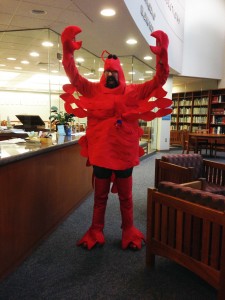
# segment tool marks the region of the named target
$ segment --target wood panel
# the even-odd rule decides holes
[[[47,235],[54,230],[59,223],[75,208],[79,205],[84,198],[92,191],[91,181],[92,173],[92,167],[86,167],[86,160],[80,156],[78,143],[73,145],[12,163],[0,167],[0,271],[0,278],[2,278],[15,268],[38,244]]]

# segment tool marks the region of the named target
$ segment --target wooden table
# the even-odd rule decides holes
[[[213,144],[212,145],[217,143],[225,145],[225,134],[221,134],[205,133],[189,133],[188,136],[188,146],[187,153],[189,153],[189,150],[190,142],[193,146],[194,144],[194,153],[197,153],[198,151],[198,142],[204,139],[207,139],[209,143]],[[210,151],[210,156],[212,156],[212,148]]]

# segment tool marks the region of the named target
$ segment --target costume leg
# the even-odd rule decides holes
[[[105,242],[103,231],[106,206],[110,187],[110,182],[111,182],[110,178],[104,179],[100,179],[95,177],[94,180],[94,206],[93,213],[92,224],[88,231],[86,233],[81,240],[79,240],[77,244],[78,246],[83,245],[89,249],[89,250],[95,246],[97,244],[103,245]]]
[[[134,227],[133,222],[133,210],[132,189],[132,176],[127,177],[129,178],[116,178],[116,181],[118,192],[120,202],[120,206],[122,221],[122,249],[125,249],[131,245],[138,249],[141,249],[142,245],[142,241],[146,241],[144,236],[138,229]]]

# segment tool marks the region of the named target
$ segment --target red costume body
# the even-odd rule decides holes
[[[153,79],[142,84],[134,84],[126,85],[124,74],[120,64],[119,59],[109,58],[105,59],[104,70],[116,71],[118,74],[118,86],[114,88],[110,88],[106,87],[106,79],[104,73],[99,83],[94,83],[89,81],[80,75],[76,67],[73,56],[73,51],[80,48],[82,42],[77,42],[73,39],[78,32],[82,31],[77,27],[71,26],[66,28],[62,34],[63,54],[63,65],[71,84],[63,86],[66,93],[60,96],[65,102],[65,108],[68,112],[81,117],[87,117],[87,124],[86,135],[81,138],[79,142],[81,146],[81,154],[88,158],[89,164],[113,170],[125,170],[133,167],[139,164],[139,157],[143,154],[143,150],[139,146],[139,139],[143,132],[138,123],[139,118],[147,121],[171,113],[171,109],[167,107],[171,105],[171,100],[163,98],[166,94],[162,87],[166,81],[169,73],[169,68],[167,62],[167,55],[168,39],[164,32],[159,31],[154,35],[161,44],[155,47],[151,47],[152,51],[158,55],[157,70],[156,75]],[[89,230],[99,227],[93,226],[91,227],[79,244],[85,243],[90,250],[96,243],[104,244],[104,237],[102,232],[104,224],[96,234]],[[126,232],[123,232],[122,247],[126,248],[130,243],[134,243],[138,248],[141,248],[141,240],[145,240],[143,234],[136,229],[132,224],[128,226],[122,224],[122,228],[128,227],[132,227],[132,233],[137,237],[131,238],[127,237]],[[109,190],[109,186],[108,182],[101,187],[106,189],[103,203],[105,208]],[[130,187],[126,190],[132,205],[132,182],[126,183],[124,184]],[[121,203],[121,198],[126,198],[124,188],[121,187],[119,197]],[[73,93],[76,89],[82,96],[78,100],[73,97]],[[76,104],[77,108],[73,109],[71,106],[72,102]],[[154,101],[148,101],[152,97],[158,98]],[[157,113],[151,110],[156,107],[158,107]],[[126,218],[121,210],[123,220]],[[95,199],[101,197],[101,195],[97,195]],[[136,244],[135,239],[140,239]],[[121,185],[118,180],[117,185]]]

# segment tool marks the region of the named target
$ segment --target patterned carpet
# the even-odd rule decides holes
[[[216,300],[216,291],[206,283],[195,275],[177,264],[166,259],[157,257],[155,269],[147,270],[145,266],[145,246],[141,251],[121,250],[121,220],[118,200],[116,194],[110,194],[107,207],[105,230],[106,243],[104,247],[88,251],[74,245],[75,243],[87,229],[91,222],[93,199],[93,193],[78,209],[71,214],[65,222],[61,224],[53,234],[41,244],[31,256],[12,274],[0,284],[0,300],[7,300],[89,300],[107,299],[124,300],[140,299],[145,300]],[[154,185],[154,163],[156,157],[161,157],[163,153],[157,153],[142,160],[139,166],[134,169],[134,186],[133,190],[134,200],[134,213],[135,225],[145,233],[146,229],[146,204],[147,188]],[[180,150],[174,149],[170,153],[180,153]]]

